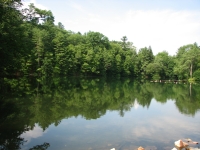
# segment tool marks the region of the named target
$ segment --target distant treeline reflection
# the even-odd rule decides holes
[[[26,141],[19,137],[23,132],[34,128],[36,122],[45,130],[52,124],[58,125],[62,119],[67,118],[81,116],[86,119],[96,119],[106,114],[106,111],[118,111],[120,116],[124,116],[125,112],[130,110],[136,102],[143,107],[149,107],[153,98],[160,103],[166,103],[169,99],[174,100],[177,107],[182,114],[194,116],[196,112],[200,109],[200,85],[180,84],[151,83],[149,82],[142,83],[128,78],[120,79],[92,78],[73,78],[63,77],[38,79],[34,78],[25,78],[11,79],[5,78],[1,79],[0,94],[0,107],[1,111],[0,116],[0,149],[10,148],[19,149],[21,144]]]
[[[181,113],[191,115],[195,115],[195,113],[200,107],[200,94],[198,91],[200,90],[200,86],[193,84],[191,88],[189,84],[175,84],[153,83],[146,82],[142,83],[129,79],[130,78],[118,79],[92,78],[65,78],[57,77],[59,78],[41,79],[30,78],[8,79],[4,79],[4,87],[2,88],[4,97],[4,102],[11,102],[15,105],[20,105],[20,108],[25,107],[26,110],[32,114],[34,122],[39,122],[45,129],[50,124],[54,122],[57,124],[61,119],[80,115],[86,119],[95,119],[100,117],[105,114],[107,110],[117,110],[122,117],[125,112],[130,110],[136,100],[140,106],[149,108],[152,98],[159,102],[164,103],[169,99],[175,100],[176,105]],[[41,116],[44,118],[39,118]]]

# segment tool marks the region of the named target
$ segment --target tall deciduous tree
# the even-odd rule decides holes
[[[105,48],[108,49],[109,47],[109,41],[107,37],[102,34],[98,32],[93,32],[91,31],[87,33],[86,36],[88,41],[91,46],[92,46],[93,50],[96,50],[96,48],[103,48],[101,49]]]
[[[154,57],[151,47],[147,48],[146,46],[145,48],[141,48],[138,53],[138,57],[139,63],[138,65],[141,75],[146,78],[147,77],[146,74],[146,68],[148,64],[153,62],[154,58]]]
[[[190,44],[183,46],[178,49],[178,52],[176,58],[176,64],[174,68],[174,72],[176,76],[180,79],[192,78],[193,74],[193,71],[198,69],[199,66],[198,66],[200,59],[199,60],[200,54],[200,49],[195,42],[194,44]]]
[[[0,5],[0,44],[0,70],[0,74],[4,75],[6,74],[10,74],[17,71],[20,67],[20,64],[18,60],[19,60],[22,52],[23,52],[21,48],[22,42],[21,40],[23,32],[21,27],[22,21],[22,15],[18,8],[19,7],[21,6],[21,0],[1,0]]]
[[[155,59],[153,63],[149,63],[147,66],[147,73],[151,76],[156,80],[161,79],[172,79],[173,77],[173,73],[174,61],[172,56],[169,56],[167,52],[165,51],[158,53],[155,57]]]

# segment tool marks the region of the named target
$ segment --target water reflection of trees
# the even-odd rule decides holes
[[[24,139],[19,136],[25,131],[29,130],[30,127],[26,125],[30,124],[29,123],[29,116],[26,115],[26,110],[23,110],[23,106],[21,109],[19,105],[23,103],[18,103],[18,104],[11,100],[8,100],[4,99],[3,95],[0,96],[2,96],[0,100],[0,150],[19,149],[20,149],[20,145],[24,143],[25,141]]]
[[[114,110],[119,112],[119,115],[124,116],[126,111],[130,110],[136,100],[138,104],[144,107],[149,107],[152,99],[153,98],[159,102],[164,103],[169,99],[174,100],[177,107],[181,113],[194,116],[196,112],[200,109],[200,93],[198,92],[200,87],[197,85],[192,85],[191,90],[188,84],[183,84],[145,83],[140,83],[136,81],[132,81],[131,79],[108,79],[100,78],[102,79],[60,78],[56,78],[50,79],[46,78],[42,79],[27,78],[13,79],[7,79],[5,78],[1,80],[0,99],[1,106],[0,120],[1,118],[0,128],[0,148],[11,146],[18,150],[17,146],[24,142],[22,138],[18,138],[22,133],[34,127],[35,123],[37,123],[45,130],[52,123],[58,125],[63,118],[82,116],[86,119],[95,119],[105,115],[108,110],[112,111]]]

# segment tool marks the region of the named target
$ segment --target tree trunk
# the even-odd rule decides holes
[[[190,78],[192,78],[192,68],[193,66],[191,62],[190,71]]]

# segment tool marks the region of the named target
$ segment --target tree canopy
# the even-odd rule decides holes
[[[154,56],[151,46],[142,48],[137,52],[136,47],[131,43],[125,35],[118,41],[110,41],[109,38],[101,33],[93,31],[89,31],[83,34],[74,32],[64,28],[64,26],[60,21],[56,26],[54,23],[54,18],[53,13],[49,10],[42,10],[34,6],[34,4],[30,4],[28,8],[24,8],[22,9],[20,0],[1,0],[0,9],[1,18],[0,23],[0,64],[0,76],[11,75],[24,75],[47,76],[59,75],[76,76],[130,76],[135,78],[139,77],[143,79],[150,79],[159,80],[174,79],[183,80],[191,78],[199,80],[200,64],[200,49],[197,43],[185,45],[180,47],[175,56],[171,56],[165,51],[161,52]]]

